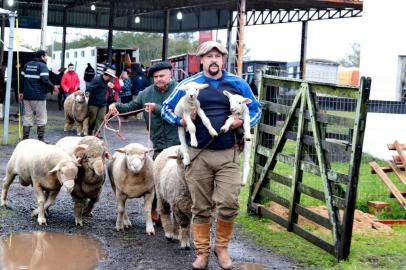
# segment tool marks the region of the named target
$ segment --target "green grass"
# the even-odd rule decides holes
[[[18,124],[19,123],[10,121],[9,123],[8,134],[8,144],[17,144],[19,139],[18,132]],[[3,144],[4,122],[5,121],[1,120],[0,127],[0,144]]]

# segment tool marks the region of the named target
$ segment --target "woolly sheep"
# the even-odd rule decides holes
[[[242,97],[241,95],[236,94],[232,94],[227,91],[223,91],[223,94],[229,98],[231,114],[219,131],[224,133],[228,131],[233,122],[235,117],[239,118],[243,120],[244,140],[244,145],[243,154],[244,158],[243,167],[243,181],[242,185],[244,186],[246,183],[248,178],[249,168],[250,154],[251,144],[250,121],[249,110],[246,104],[250,103],[252,99]]]
[[[38,216],[37,220],[40,225],[46,225],[45,212],[54,202],[61,187],[68,192],[72,192],[74,185],[74,180],[77,174],[79,165],[74,158],[55,145],[49,145],[37,140],[31,139],[27,139],[18,143],[7,165],[6,175],[3,181],[3,187],[1,197],[1,206],[7,207],[7,195],[11,184],[18,174],[21,185],[25,186],[32,185],[34,189],[36,199],[39,207],[33,211],[32,216]],[[79,145],[74,150],[74,155],[79,156],[86,147]]]
[[[181,157],[181,147],[178,145],[163,150],[156,158],[154,162],[154,177],[157,200],[157,210],[160,215],[163,228],[165,232],[165,236],[168,240],[175,239],[179,239],[181,243],[181,249],[185,249],[190,247],[190,242],[189,238],[190,234],[191,210],[192,202],[189,190],[186,183],[185,176],[185,172]],[[173,224],[170,217],[172,211],[174,224]],[[179,231],[179,237],[177,234]]]
[[[77,176],[75,180],[75,185],[71,195],[74,201],[75,224],[78,225],[83,226],[82,216],[92,216],[92,211],[95,204],[98,200],[105,180],[105,176],[104,159],[113,159],[109,152],[108,153],[104,142],[98,138],[94,136],[79,137],[73,136],[67,136],[58,141],[56,145],[62,148],[67,153],[71,155],[73,154],[73,149],[78,145],[86,145],[87,147],[78,161],[81,166],[79,169]]]
[[[82,133],[87,136],[88,132],[88,98],[84,92],[81,91],[77,91],[67,97],[64,103],[64,110],[65,118],[64,131],[68,131],[72,129],[74,123],[76,123],[77,133],[78,136],[82,135]]]
[[[204,112],[200,107],[200,103],[197,98],[200,90],[208,87],[208,84],[201,84],[194,82],[189,82],[189,83],[179,86],[178,89],[186,92],[184,96],[180,99],[175,108],[174,113],[179,117],[184,117],[186,124],[186,128],[189,132],[191,141],[190,142],[192,147],[197,147],[198,143],[196,137],[196,128],[191,118],[191,113],[196,112],[209,132],[212,137],[216,137],[218,134],[211,124]],[[185,129],[182,127],[178,127],[178,134],[181,145],[181,148],[183,156],[183,162],[185,166],[190,165],[190,159],[187,147]]]
[[[151,150],[138,143],[131,143],[122,148],[114,150],[116,151],[113,157],[113,161],[109,162],[108,168],[108,172],[112,188],[115,194],[118,206],[118,211],[116,223],[116,230],[119,231],[132,226],[125,208],[125,203],[128,198],[138,198],[144,195],[144,214],[146,222],[146,231],[148,235],[153,235],[155,232],[151,216],[152,203],[155,196],[153,174],[153,162],[149,154]]]

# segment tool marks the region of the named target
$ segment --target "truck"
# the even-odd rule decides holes
[[[102,67],[107,63],[108,55],[108,51],[107,47],[100,47],[94,46],[92,47],[88,47],[69,49],[65,51],[65,69],[69,63],[73,64],[80,79],[80,89],[85,89],[84,72],[89,62],[96,72],[97,67]],[[120,75],[122,70],[130,67],[135,63],[139,62],[139,48],[112,48],[112,65],[115,66],[117,76]],[[54,51],[52,54],[52,71],[57,73],[61,67],[61,51]],[[101,70],[98,70],[100,75]]]

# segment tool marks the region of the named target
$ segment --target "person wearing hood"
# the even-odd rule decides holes
[[[84,73],[84,81],[87,83],[91,81],[92,81],[92,80],[95,76],[96,75],[95,70],[91,65],[90,63],[87,63],[87,66]]]
[[[64,91],[66,97],[71,94],[75,92],[79,89],[80,85],[80,80],[77,74],[74,69],[74,66],[71,62],[68,66],[68,68],[67,73],[66,71],[62,77],[61,84],[61,85]]]
[[[38,50],[35,54],[35,58],[24,66],[21,73],[23,88],[22,86],[20,97],[23,101],[24,110],[23,127],[23,139],[28,139],[29,137],[31,127],[35,124],[37,125],[37,134],[39,140],[44,141],[45,129],[47,122],[47,114],[46,105],[47,93],[53,91],[57,93],[58,91],[58,87],[51,83],[49,79],[49,71],[47,66],[48,54],[43,50]]]

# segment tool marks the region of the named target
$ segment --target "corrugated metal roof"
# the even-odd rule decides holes
[[[135,0],[121,1],[115,0],[109,1],[103,0],[99,1],[79,0],[48,0],[48,25],[55,26],[62,26],[64,9],[68,10],[67,27],[85,28],[108,29],[110,6],[115,5],[114,30],[150,32],[163,32],[164,26],[164,9],[170,9],[170,32],[183,32],[226,28],[233,11],[237,11],[237,1],[233,0],[220,1],[216,0],[174,0],[170,1],[158,0]],[[246,0],[246,10],[264,11],[269,10],[301,10],[305,11],[323,9],[334,9],[338,10],[353,9],[362,10],[362,1],[353,0]],[[35,28],[40,28],[42,0],[28,1],[17,1],[11,9],[17,9],[20,21],[20,27]],[[176,20],[176,14],[180,10],[183,15],[183,20]],[[139,16],[141,21],[137,25],[134,21],[135,16]],[[95,4],[96,10],[91,12],[90,5]]]

